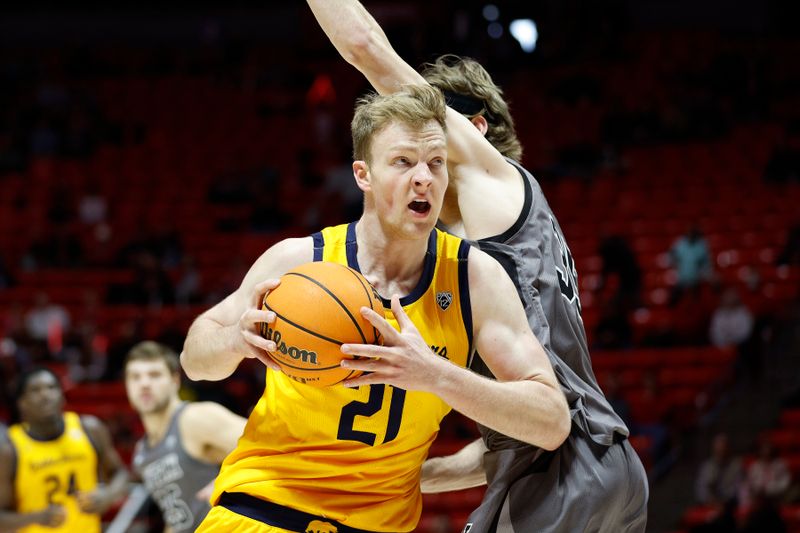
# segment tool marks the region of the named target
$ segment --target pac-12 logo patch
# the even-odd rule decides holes
[[[452,302],[453,296],[452,292],[448,291],[443,291],[436,294],[436,301],[440,308],[444,311],[448,309]]]

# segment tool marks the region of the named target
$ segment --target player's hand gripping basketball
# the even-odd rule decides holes
[[[266,352],[275,350],[275,343],[260,336],[261,323],[273,323],[276,317],[274,312],[262,310],[262,303],[267,294],[280,285],[280,279],[268,279],[254,286],[250,305],[241,316],[238,323],[238,327],[242,341],[240,350],[246,357],[257,359],[273,370],[280,372],[280,367],[269,356]]]
[[[363,344],[343,344],[341,349],[344,354],[365,358],[356,360],[345,359],[340,362],[341,366],[351,369],[361,370],[370,373],[342,382],[346,386],[355,387],[372,384],[387,384],[409,390],[421,390],[431,392],[440,374],[436,369],[448,363],[445,359],[434,354],[400,304],[398,295],[394,295],[391,300],[391,308],[401,330],[396,330],[384,317],[366,307],[361,308],[362,315],[383,335],[383,345]]]

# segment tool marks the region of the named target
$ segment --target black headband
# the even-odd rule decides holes
[[[486,107],[483,101],[472,97],[445,90],[443,92],[448,106],[462,114],[468,116],[474,116],[483,113],[486,117],[488,121],[493,122],[494,118],[490,112]]]

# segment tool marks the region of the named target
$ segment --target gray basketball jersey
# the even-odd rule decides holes
[[[514,161],[508,160],[521,173],[525,187],[525,198],[522,213],[513,226],[501,235],[477,241],[476,245],[501,263],[514,283],[525,308],[532,331],[546,350],[572,410],[573,421],[598,444],[609,446],[615,441],[614,433],[628,437],[628,429],[606,400],[597,383],[592,367],[581,312],[576,269],[569,247],[539,185],[530,173]],[[475,370],[487,372],[479,363]]]
[[[464,531],[473,533],[496,532],[546,532],[571,533],[575,531],[643,532],[646,519],[647,479],[639,459],[626,440],[629,430],[604,397],[593,372],[582,318],[575,265],[567,243],[538,183],[530,173],[510,158],[510,163],[519,170],[525,185],[524,206],[519,218],[505,233],[472,243],[500,262],[516,286],[532,330],[545,349],[570,408],[572,429],[567,441],[555,452],[547,452],[479,426],[488,450],[484,458],[488,487],[481,506],[471,515]],[[493,378],[480,357],[474,357],[472,369]]]
[[[157,445],[150,447],[145,436],[137,442],[132,460],[133,466],[142,479],[146,488],[161,510],[165,524],[171,528],[173,532],[194,532],[210,509],[208,501],[202,501],[195,498],[196,493],[214,479],[219,471],[219,465],[202,462],[190,456],[185,450],[179,434],[178,423],[179,417],[187,404],[183,403],[175,412],[165,436]]]

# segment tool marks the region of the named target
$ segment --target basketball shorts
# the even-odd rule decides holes
[[[222,494],[218,504],[212,508],[195,532],[214,533],[221,531],[233,533],[373,533],[368,531],[347,526],[335,521],[268,502],[243,493],[226,493]]]

